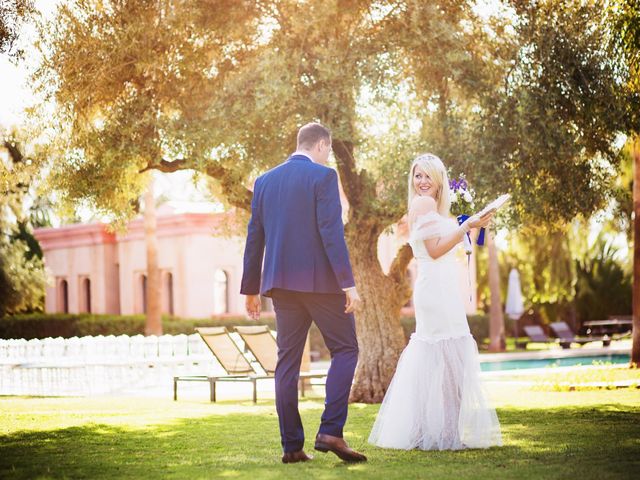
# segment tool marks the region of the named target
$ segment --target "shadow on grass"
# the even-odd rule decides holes
[[[306,464],[281,465],[277,418],[274,413],[218,415],[192,419],[178,419],[165,424],[134,427],[93,424],[49,431],[24,431],[0,437],[0,478],[250,478],[254,480],[297,478],[336,478],[341,477],[398,479],[417,478],[540,478],[617,479],[632,478],[640,465],[640,409],[628,406],[606,405],[585,408],[577,407],[538,410],[502,409],[498,412],[502,424],[505,447],[451,452],[397,451],[374,448],[365,442],[379,406],[353,405],[345,437],[354,448],[361,449],[371,460],[365,464],[350,465],[340,462],[334,455],[317,453],[315,460]],[[312,438],[318,426],[320,410],[306,410],[303,416],[308,438],[307,449],[312,449]]]

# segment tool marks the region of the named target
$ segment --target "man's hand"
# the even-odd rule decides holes
[[[249,317],[254,320],[259,320],[261,311],[261,302],[260,295],[247,295],[245,301],[246,310]]]
[[[353,287],[345,291],[346,297],[345,313],[348,314],[352,313],[360,308],[362,302],[358,294],[356,287]]]

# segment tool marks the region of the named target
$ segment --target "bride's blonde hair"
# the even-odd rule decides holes
[[[410,209],[412,201],[417,194],[413,182],[416,167],[419,166],[428,174],[437,189],[436,200],[438,213],[444,216],[448,216],[450,212],[450,204],[451,206],[449,181],[445,166],[440,158],[430,153],[426,153],[420,155],[414,159],[410,169],[408,181],[408,205]]]

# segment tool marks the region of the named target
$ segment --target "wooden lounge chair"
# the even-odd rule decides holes
[[[529,342],[545,343],[554,342],[555,340],[550,338],[544,331],[542,327],[538,325],[528,325],[523,327],[525,334],[529,339]]]
[[[253,402],[257,403],[257,380],[273,378],[273,372],[260,373],[256,371],[235,342],[230,336],[226,327],[195,328],[226,373],[225,375],[215,376],[194,375],[190,376],[180,376],[174,377],[174,400],[177,400],[177,386],[179,381],[205,381],[210,383],[210,396],[211,402],[216,402],[216,383],[228,381],[245,382],[251,382],[253,386]]]
[[[609,346],[611,341],[610,337],[606,335],[600,336],[577,337],[573,332],[566,322],[555,322],[550,324],[550,327],[555,336],[558,337],[560,345],[564,348],[570,348],[571,343],[577,343],[581,345],[596,341],[602,341],[605,347]]]
[[[267,374],[274,374],[277,361],[277,346],[276,339],[267,325],[259,326],[238,326],[234,327],[235,331],[239,334],[248,349]],[[312,378],[324,378],[328,375],[325,373],[300,371],[299,385],[301,396],[305,397],[305,385],[306,381]]]

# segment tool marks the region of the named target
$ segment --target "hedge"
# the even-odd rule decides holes
[[[32,339],[36,338],[59,337],[67,338],[74,337],[105,335],[130,335],[144,334],[145,315],[119,316],[115,315],[71,314],[41,314],[35,314],[8,316],[0,318],[0,338],[6,339],[13,338]],[[253,325],[257,324],[243,316],[228,316],[205,319],[182,319],[174,317],[163,316],[163,333],[168,334],[193,334],[195,327],[224,326],[230,328],[236,325]],[[468,317],[471,332],[479,343],[488,336],[488,319],[486,315],[474,315]],[[315,324],[311,327],[311,350],[317,351],[321,358],[329,358],[329,353]],[[407,342],[415,327],[415,317],[402,317],[401,322]],[[271,316],[261,317],[260,323],[268,325],[275,330],[275,319]]]
[[[472,334],[478,343],[489,336],[489,319],[487,315],[471,315],[467,316],[470,329]],[[413,333],[415,330],[415,317],[401,317],[401,322],[407,342],[412,332]]]
[[[65,338],[86,336],[109,335],[131,335],[144,334],[145,324],[145,315],[131,315],[127,316],[115,315],[69,314],[29,314],[23,315],[8,316],[0,318],[0,338],[22,338],[27,339],[53,337],[61,337]],[[240,316],[235,317],[229,316],[206,319],[182,319],[174,317],[163,316],[162,320],[164,333],[173,335],[182,334],[193,334],[195,327],[247,325],[255,325],[255,322]],[[264,324],[268,324],[271,328],[275,328],[275,319],[266,317],[260,321]]]

